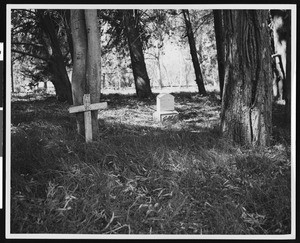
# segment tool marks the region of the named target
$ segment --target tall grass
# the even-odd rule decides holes
[[[246,148],[231,144],[222,138],[218,130],[220,103],[213,93],[208,97],[202,97],[192,93],[175,94],[176,108],[180,113],[179,121],[175,124],[157,124],[151,118],[156,100],[139,101],[130,96],[108,95],[103,98],[109,102],[109,109],[100,113],[100,132],[92,143],[85,144],[84,139],[76,134],[74,117],[68,114],[66,104],[61,104],[50,98],[43,101],[12,102],[12,128],[11,165],[12,169],[11,210],[11,229],[12,233],[147,234],[287,234],[291,232],[290,191],[290,170],[289,143],[287,137],[279,134],[288,134],[288,128],[282,123],[280,133],[274,134],[274,144],[264,149]]]

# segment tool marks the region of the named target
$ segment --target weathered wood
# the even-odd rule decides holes
[[[85,20],[87,41],[87,54],[86,73],[88,92],[86,93],[90,93],[90,97],[91,103],[97,103],[100,101],[101,89],[100,91],[101,81],[101,45],[99,40],[101,39],[100,28],[101,28],[98,16],[97,15],[97,9],[84,9],[85,16]],[[92,113],[92,124],[93,134],[97,134],[99,130],[97,116],[98,118],[98,112],[94,110],[90,113]]]
[[[92,119],[92,117],[91,112],[96,110],[103,109],[107,108],[107,102],[97,103],[91,104],[90,98],[90,94],[84,94],[83,97],[83,105],[79,106],[73,106],[68,109],[70,113],[73,113],[84,112],[84,118],[85,136],[86,142],[91,142],[93,138]]]
[[[84,93],[88,93],[86,90],[86,70],[87,48],[87,40],[85,27],[84,10],[76,9],[72,9],[70,14],[71,20],[70,19],[73,44],[73,63],[72,80],[72,84],[73,106],[79,106],[83,104],[82,98]],[[84,135],[85,131],[84,126],[84,117],[83,113],[77,113],[76,116],[77,130],[79,134]]]
[[[107,107],[107,102],[104,102],[100,103],[90,104],[89,107],[90,110],[95,110],[106,109]],[[82,106],[73,106],[69,107],[69,113],[75,113],[82,112],[86,111],[85,105],[80,105]]]
[[[83,101],[85,110],[84,115],[85,133],[86,142],[88,142],[92,141],[93,134],[92,133],[92,121],[90,105],[90,96],[89,94],[85,94],[83,98]]]

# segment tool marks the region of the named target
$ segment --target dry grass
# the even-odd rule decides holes
[[[156,105],[154,99],[140,101],[132,96],[118,95],[104,95],[102,99],[108,101],[109,109],[100,113],[100,132],[93,143],[86,145],[83,138],[76,134],[74,116],[68,114],[66,104],[57,103],[54,98],[37,101],[17,101],[12,103],[12,156],[11,225],[12,233],[147,234],[289,234],[291,229],[290,194],[290,148],[289,127],[280,119],[281,107],[275,107],[274,123],[275,129],[273,146],[262,149],[244,148],[232,145],[221,137],[218,131],[220,102],[213,92],[207,97],[202,97],[194,93],[175,93],[176,108],[180,114],[178,123],[172,124],[156,124],[151,118]]]

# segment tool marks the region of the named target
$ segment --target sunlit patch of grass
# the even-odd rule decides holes
[[[35,102],[18,102],[12,104],[12,154],[11,227],[13,233],[147,234],[286,234],[290,232],[290,160],[286,145],[276,141],[272,147],[261,149],[252,149],[235,146],[222,138],[217,125],[219,109],[219,101],[214,94],[204,97],[192,94],[175,94],[175,107],[180,113],[179,121],[174,124],[164,124],[154,123],[152,115],[156,100],[150,99],[141,101],[132,96],[110,95],[102,97],[109,102],[109,109],[100,112],[100,131],[92,143],[85,144],[84,139],[76,134],[75,118],[67,113],[67,105],[58,103],[54,100]]]

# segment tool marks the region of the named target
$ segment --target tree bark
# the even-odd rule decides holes
[[[265,146],[270,144],[272,129],[272,87],[270,41],[267,20],[268,14],[267,10],[224,10],[225,42],[226,60],[225,69],[224,87],[221,114],[221,128],[223,136],[241,145]]]
[[[131,60],[132,67],[135,83],[136,93],[139,98],[146,98],[151,97],[152,93],[150,85],[150,80],[148,76],[142,46],[142,42],[140,38],[140,34],[138,30],[138,10],[123,10],[125,27],[126,29],[126,34],[128,42]]]
[[[13,78],[14,74],[13,76],[13,69],[14,71],[13,67],[14,63],[15,62],[11,61],[11,87],[12,89],[11,90],[13,94],[15,92],[14,85],[14,76]],[[4,70],[1,69],[1,76],[3,72],[2,71]]]
[[[290,120],[291,110],[291,81],[292,83],[291,74],[291,12],[292,11],[288,10],[287,17],[288,26],[287,35],[287,52],[286,59],[287,57],[286,64],[286,77],[285,90],[286,106],[286,115]]]
[[[72,78],[72,89],[73,101],[74,105],[83,105],[83,96],[86,90],[86,69],[87,47],[86,31],[84,10],[71,10],[71,29],[72,33],[74,54]],[[86,134],[85,133],[84,126],[84,117],[83,113],[76,113],[77,129],[78,133],[82,135]]]
[[[218,68],[219,79],[220,93],[220,97],[222,101],[223,92],[224,80],[224,61],[225,63],[224,56],[224,47],[223,49],[224,42],[224,38],[222,22],[222,10],[213,10],[214,20],[215,37],[216,41],[217,54]]]
[[[86,74],[88,87],[91,99],[91,103],[100,103],[101,83],[101,62],[100,31],[100,27],[98,23],[97,10],[92,10],[85,10],[85,15],[87,35],[87,67]],[[99,129],[98,126],[98,110],[94,110],[96,111],[92,111],[92,128],[93,134],[97,134]]]
[[[71,26],[70,19],[71,21],[71,10],[62,10],[65,11],[66,17],[66,28],[67,40],[69,47],[69,51],[71,56],[72,62],[73,64],[74,56],[73,58],[74,53],[72,37]]]
[[[38,14],[41,24],[41,25],[45,32],[49,37],[53,54],[50,61],[50,64],[55,72],[53,73],[55,81],[53,79],[52,81],[55,87],[55,82],[58,89],[56,89],[58,98],[61,101],[66,101],[70,104],[72,104],[72,97],[71,86],[69,78],[66,69],[66,67],[63,56],[61,51],[59,42],[56,35],[53,23],[48,13],[43,10],[38,10],[37,14]],[[59,85],[56,83],[60,83]]]
[[[185,22],[187,34],[190,48],[190,52],[192,59],[193,64],[196,78],[196,82],[198,87],[199,94],[206,95],[207,95],[205,88],[203,79],[202,75],[199,61],[197,56],[197,52],[195,42],[194,35],[193,33],[188,10],[182,10]]]

